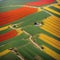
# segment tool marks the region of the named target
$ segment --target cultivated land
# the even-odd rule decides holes
[[[60,60],[60,0],[40,0],[42,1],[38,0],[1,0],[0,3],[0,13],[1,11],[0,16],[0,60]]]

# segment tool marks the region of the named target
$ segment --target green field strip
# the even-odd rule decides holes
[[[55,16],[60,18],[60,15],[54,14],[56,13],[48,12],[54,15]]]
[[[54,4],[51,5],[54,6],[56,8],[60,9],[60,7],[58,3]]]
[[[47,32],[47,31],[42,30],[40,31],[46,34],[51,37],[55,38],[56,40],[60,41],[60,38],[57,37]]]
[[[31,17],[27,16],[28,17],[24,19],[25,21],[20,25],[22,26],[31,25],[29,24],[34,24],[34,22],[39,22],[48,17],[49,16],[51,16],[43,11],[40,12],[34,15],[32,13]],[[22,21],[22,20],[21,19],[21,21]]]
[[[42,45],[40,46],[44,45],[55,51],[56,53],[60,54],[60,50],[59,50],[55,48],[49,44],[36,37],[35,36],[34,40],[37,44]]]
[[[60,12],[60,9],[57,8],[53,6],[48,7],[56,11]]]
[[[34,58],[30,55],[29,54],[24,48],[22,48],[18,50],[22,55],[22,57],[23,55],[25,59],[28,60],[32,60]]]
[[[7,54],[7,55],[0,57],[0,60],[20,60],[16,55],[10,52],[10,53]]]
[[[33,57],[35,57],[37,54],[27,46],[23,48]],[[32,46],[33,46],[33,45],[32,44]]]
[[[33,26],[28,27],[23,29],[32,35],[34,35],[40,33],[40,31],[39,27]],[[33,33],[32,34],[32,32],[33,32]]]
[[[12,10],[19,8],[21,7],[18,6],[14,7],[16,6],[13,7],[12,5],[12,7],[8,6],[4,7],[6,6],[2,6],[1,8],[0,6],[0,12],[3,12],[1,13],[6,12]]]
[[[51,7],[44,7],[42,8],[51,13],[53,13],[59,15],[60,15],[60,12],[56,11],[55,10],[50,8]]]
[[[34,60],[33,56],[34,58],[33,54],[34,56],[34,54],[35,53],[28,49],[30,48],[27,47],[23,47],[25,48],[21,48],[28,53],[32,58],[32,60]],[[30,60],[30,57],[28,57],[29,59]],[[27,58],[27,57],[26,56],[26,58]]]
[[[1,52],[2,50],[10,48],[19,46],[24,45],[30,41],[25,39],[24,41],[24,39],[16,38],[15,39],[11,39],[13,40],[7,42],[3,44],[0,44],[5,46],[1,46],[0,49]],[[26,38],[26,37],[25,36],[25,38]],[[20,44],[20,42],[21,42],[21,43]],[[5,44],[6,45],[4,45],[4,44]]]
[[[17,41],[11,42],[1,47],[0,46],[0,51],[2,51],[6,49],[12,48],[20,46],[22,46],[28,43],[30,41],[24,40],[19,40],[21,41]],[[21,42],[21,43],[20,44],[20,42]]]
[[[50,13],[54,15],[55,16],[60,18],[60,15],[56,14],[52,12],[47,11]]]
[[[15,6],[15,4],[19,5],[22,4],[26,4],[26,3],[35,1],[37,0],[5,0],[2,2],[1,3],[2,6],[13,5],[14,4]]]

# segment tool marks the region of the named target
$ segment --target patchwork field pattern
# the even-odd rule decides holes
[[[0,60],[60,60],[60,0],[1,0],[0,3]]]

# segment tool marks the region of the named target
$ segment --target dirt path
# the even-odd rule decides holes
[[[16,56],[22,60],[25,60],[23,56],[15,49],[12,49],[11,52],[13,52]]]
[[[25,31],[23,31],[24,33],[30,36],[29,39],[31,43],[35,46],[37,46],[35,47],[42,51],[42,49],[40,45],[39,45],[35,42],[33,42],[35,41],[31,38],[34,37]]]

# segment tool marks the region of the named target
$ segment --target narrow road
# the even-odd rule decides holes
[[[25,60],[23,56],[15,49],[10,50],[19,58],[22,60]]]
[[[37,47],[35,48],[37,48],[42,51],[42,47],[35,42],[33,41],[32,36],[33,35],[31,35],[25,31],[23,31],[23,32],[31,37],[29,37],[30,43],[31,41],[33,45]]]

